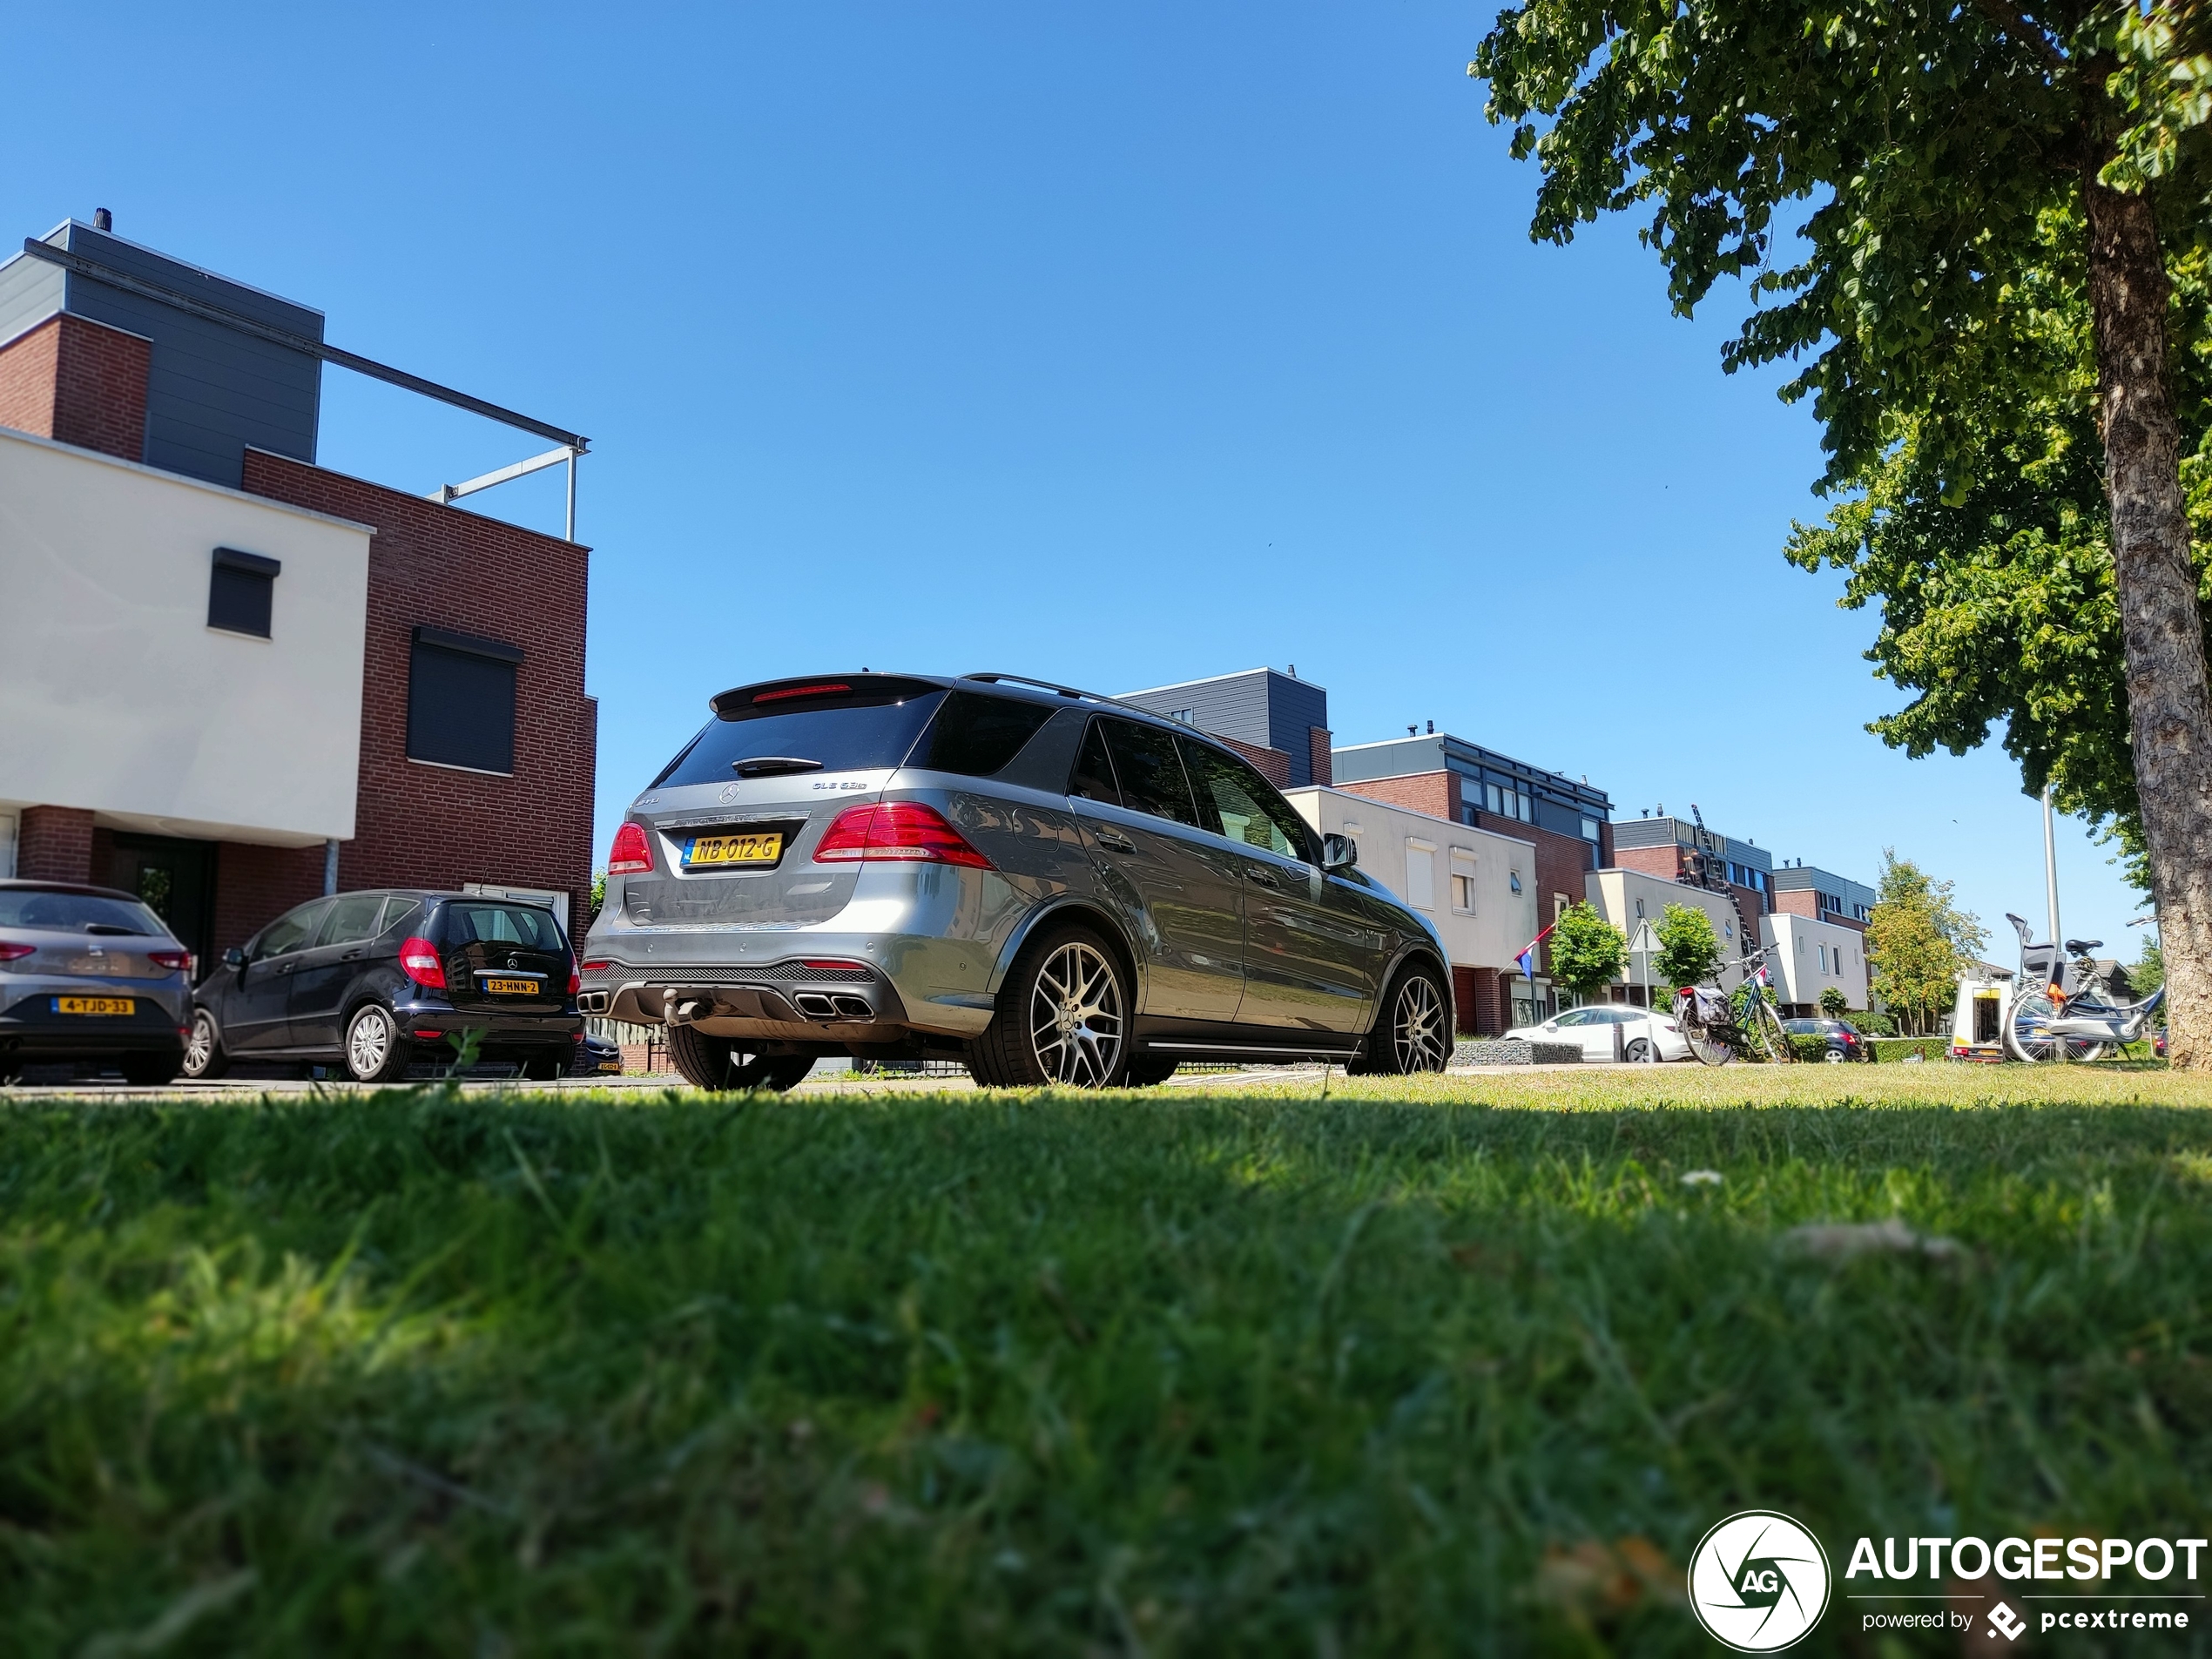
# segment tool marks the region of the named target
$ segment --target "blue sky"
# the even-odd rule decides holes
[[[1908,762],[1862,730],[1898,699],[1860,658],[1874,627],[1778,556],[1791,519],[1817,514],[1817,432],[1763,376],[1719,371],[1740,300],[1725,293],[1693,322],[1669,314],[1660,269],[1625,222],[1595,226],[1564,250],[1527,239],[1535,172],[1510,159],[1464,69],[1490,8],[1405,3],[1382,7],[1300,4],[626,8],[44,8],[10,19],[11,78],[42,92],[47,118],[17,123],[0,189],[16,236],[108,206],[120,233],[326,310],[334,342],[589,433],[578,535],[595,547],[589,687],[600,699],[598,855],[622,808],[730,684],[826,667],[1003,668],[1112,691],[1271,663],[1327,685],[1339,742],[1381,738],[1420,720],[1607,787],[1622,817],[1662,802],[1774,851],[1871,880],[1885,846],[1922,861],[2001,933],[2006,908],[2041,917],[2040,819],[2000,750]],[[333,369],[326,379],[323,463],[425,491],[535,452],[537,441]],[[2135,948],[2140,903],[2077,824],[2060,826],[2066,929]],[[558,532],[557,473],[479,497],[485,509]]]

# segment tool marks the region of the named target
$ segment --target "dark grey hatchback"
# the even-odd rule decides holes
[[[378,889],[311,900],[273,921],[243,948],[233,949],[197,988],[184,1069],[191,1078],[217,1078],[235,1062],[337,1062],[353,1080],[372,1083],[401,1078],[413,1064],[451,1062],[460,1042],[475,1033],[480,1062],[511,1063],[533,1080],[564,1076],[583,1038],[574,958],[553,913],[536,906],[446,892]]]

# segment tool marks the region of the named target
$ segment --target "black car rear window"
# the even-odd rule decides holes
[[[923,744],[908,763],[929,770],[978,777],[993,776],[1008,765],[1055,711],[1049,705],[965,691],[948,693]]]
[[[0,927],[70,932],[97,932],[115,934],[166,935],[167,929],[148,907],[137,902],[87,894],[32,889],[0,889]]]
[[[558,926],[550,912],[529,906],[456,900],[445,905],[441,914],[444,944],[452,948],[480,942],[556,952],[564,948]]]
[[[779,772],[828,772],[892,768],[902,764],[948,694],[933,687],[923,691],[812,702],[792,709],[740,710],[711,722],[654,779],[651,787],[731,782],[744,775],[738,768],[745,763],[782,760],[817,763],[773,769]]]

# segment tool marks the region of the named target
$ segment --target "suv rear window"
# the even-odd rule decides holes
[[[456,948],[476,942],[517,946],[531,949],[556,952],[565,948],[557,924],[550,912],[528,906],[461,901],[447,903],[441,915],[445,945]]]
[[[739,708],[711,722],[654,779],[651,787],[728,782],[747,774],[738,770],[747,762],[817,763],[772,767],[752,775],[887,769],[900,765],[948,695],[941,690],[929,688],[880,695],[863,694],[833,700],[813,699],[799,707]]]
[[[118,934],[166,935],[167,929],[148,907],[136,902],[88,894],[32,889],[0,889],[0,927]]]

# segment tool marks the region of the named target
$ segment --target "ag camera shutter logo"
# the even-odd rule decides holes
[[[1786,1649],[1804,1636],[1818,1621],[1829,1600],[1831,1575],[1824,1550],[1811,1532],[1791,1518],[1776,1512],[1755,1510],[1730,1515],[1707,1532],[1692,1555],[1688,1577],[1689,1601],[1701,1624],[1716,1640],[1740,1652],[1765,1653]]]

